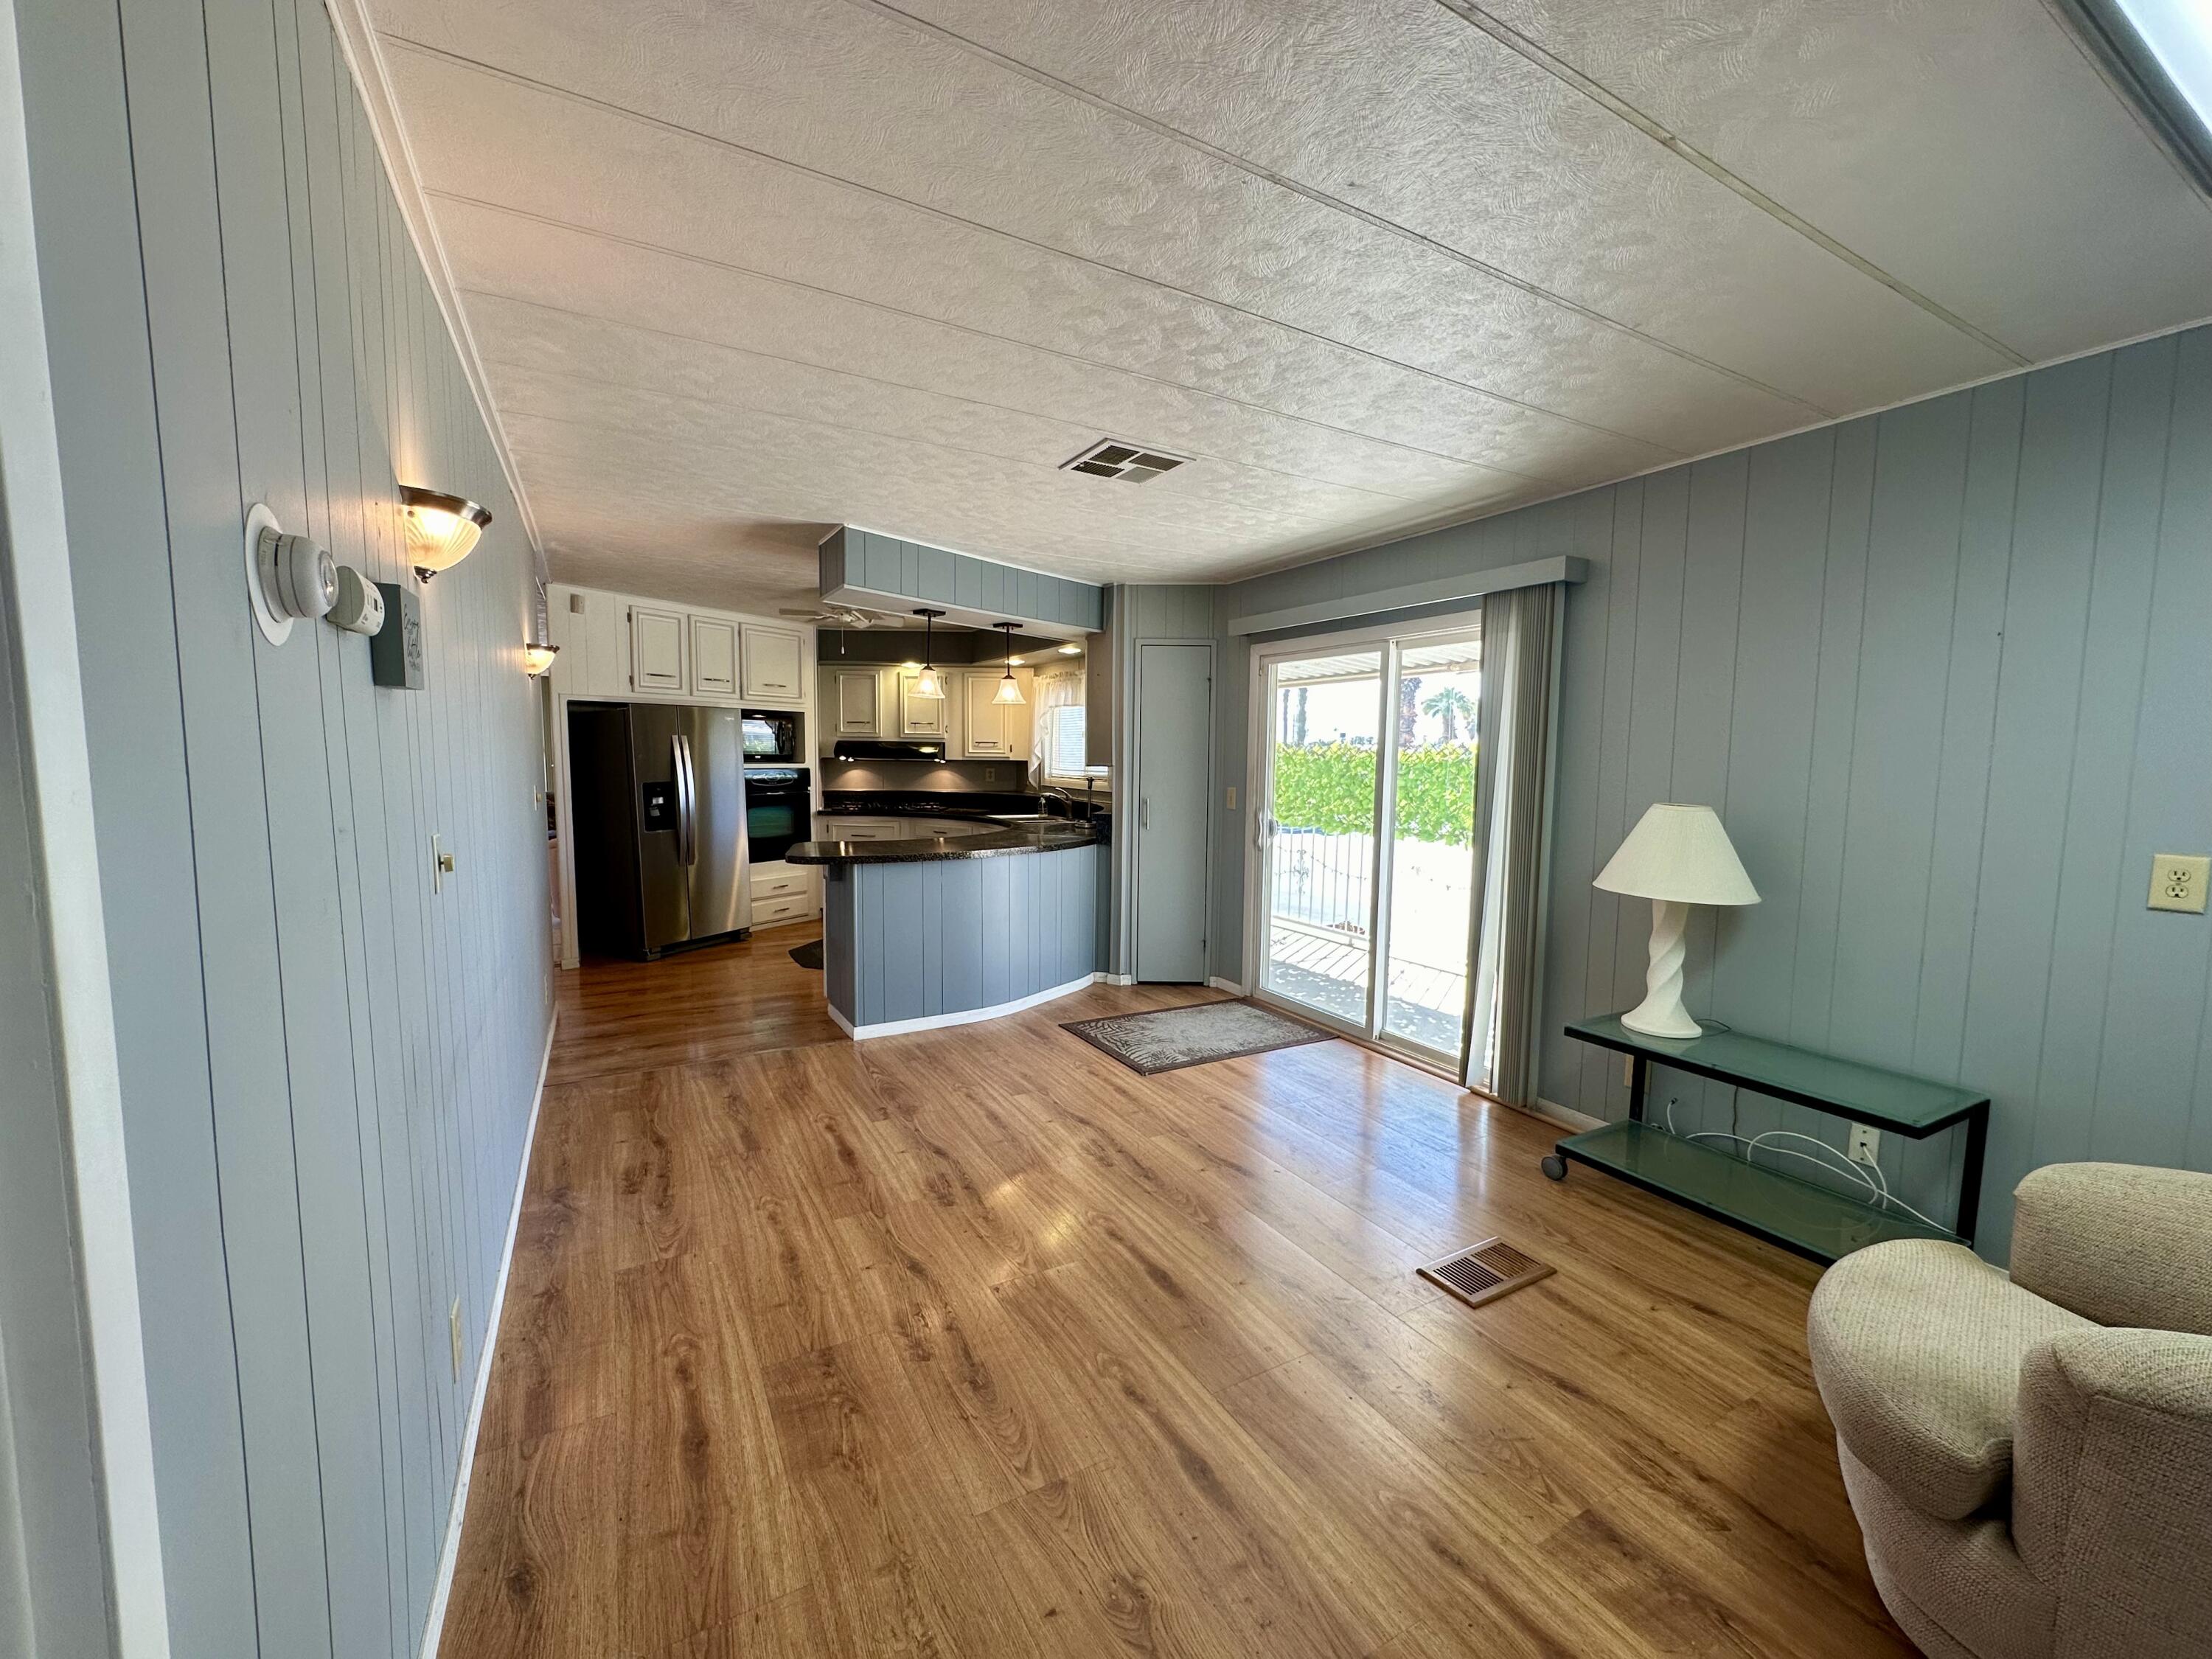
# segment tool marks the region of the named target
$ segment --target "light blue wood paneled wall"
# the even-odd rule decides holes
[[[1212,642],[1222,624],[1222,586],[1204,584],[1127,584],[1114,587],[1107,645],[1112,659],[1117,740],[1114,748],[1115,787],[1121,805],[1122,831],[1108,857],[1112,888],[1108,959],[1115,975],[1134,974],[1137,963],[1137,899],[1136,855],[1139,837],[1137,804],[1142,792],[1135,744],[1139,653],[1146,645]],[[1184,759],[1212,770],[1211,749],[1222,726],[1201,709],[1195,708],[1166,732],[1152,732],[1147,741],[1170,746],[1163,761],[1170,769]],[[1216,653],[1213,696],[1220,696],[1219,653]],[[1194,804],[1194,810],[1210,814],[1210,804]],[[1207,941],[1207,960],[1212,962],[1212,940]]]
[[[1598,867],[1652,800],[1700,800],[1719,807],[1765,902],[1696,918],[1689,971],[1692,1008],[1749,1030],[1984,1088],[1995,1097],[1982,1248],[2002,1260],[2009,1238],[2011,1187],[2041,1163],[2091,1158],[2212,1169],[2212,922],[2145,909],[2151,855],[2212,848],[2212,331],[2197,329],[1460,527],[1237,585],[1224,614],[1328,599],[1561,552],[1591,561],[1568,605],[1545,992],[1544,1097],[1600,1117],[1626,1111],[1619,1065],[1553,1034],[1568,1016],[1627,1005],[1640,993],[1648,914],[1589,885]],[[1657,1086],[1682,1127],[1836,1133],[1816,1116],[1669,1074]],[[1948,1218],[1959,1149],[1948,1136],[1915,1146],[1890,1139],[1883,1164],[1902,1197]],[[1216,962],[1239,950],[1245,814],[1217,811]],[[1225,635],[1218,743],[1224,782],[1243,785],[1249,642]]]
[[[818,550],[820,591],[825,599],[854,590],[848,602],[866,603],[871,595],[891,601],[899,599],[1096,630],[1103,628],[1103,589],[1093,584],[1055,576],[852,526],[842,526],[823,543]]]
[[[1091,846],[1052,852],[923,862],[828,866],[825,887],[826,990],[832,1005],[855,1027],[927,1018],[998,1006],[1082,979],[1103,967],[1098,919],[1100,847]]]
[[[62,447],[127,1128],[174,1654],[181,1659],[412,1655],[428,1607],[550,1013],[539,706],[519,661],[532,610],[532,556],[319,3],[296,0],[20,0],[41,270]],[[367,641],[308,623],[271,647],[248,622],[240,552],[244,510],[258,500],[376,579],[406,581],[395,489],[401,480],[471,493],[495,514],[474,556],[422,592],[429,689],[405,694],[370,686]],[[457,878],[432,892],[431,835],[458,855]],[[459,1304],[459,1374],[449,1355],[448,1308]]]

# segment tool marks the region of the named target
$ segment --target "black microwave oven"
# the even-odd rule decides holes
[[[797,765],[802,759],[801,715],[795,711],[741,710],[743,761],[749,765]]]

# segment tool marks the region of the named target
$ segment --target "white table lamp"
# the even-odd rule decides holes
[[[1595,880],[1595,887],[1626,896],[1651,898],[1654,912],[1644,1000],[1621,1018],[1623,1026],[1644,1035],[1680,1039],[1698,1037],[1702,1030],[1682,1004],[1684,937],[1691,904],[1747,905],[1760,900],[1714,810],[1702,805],[1662,803],[1651,805]]]

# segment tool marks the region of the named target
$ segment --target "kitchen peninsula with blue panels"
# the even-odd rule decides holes
[[[935,824],[889,837],[816,840],[792,848],[787,860],[823,866],[823,978],[832,1018],[855,1040],[967,1023],[1012,1012],[1088,986],[1105,964],[1104,823],[1024,814]],[[836,818],[825,813],[817,827],[830,829]]]

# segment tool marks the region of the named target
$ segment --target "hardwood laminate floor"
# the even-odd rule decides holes
[[[997,1022],[854,1045],[817,1017],[821,981],[783,955],[808,933],[786,930],[715,954],[563,975],[562,1026],[534,1155],[441,1650],[447,1659],[844,1659],[848,1656],[1341,1656],[1341,1659],[1635,1655],[1910,1656],[1871,1589],[1803,1352],[1808,1264],[1584,1170],[1556,1187],[1537,1171],[1553,1129],[1340,1041],[1141,1078],[1057,1028],[1060,1021],[1194,1000],[1189,988],[1098,988]],[[1415,1279],[1415,1264],[1494,1232],[1558,1267],[1553,1278],[1475,1310]]]

